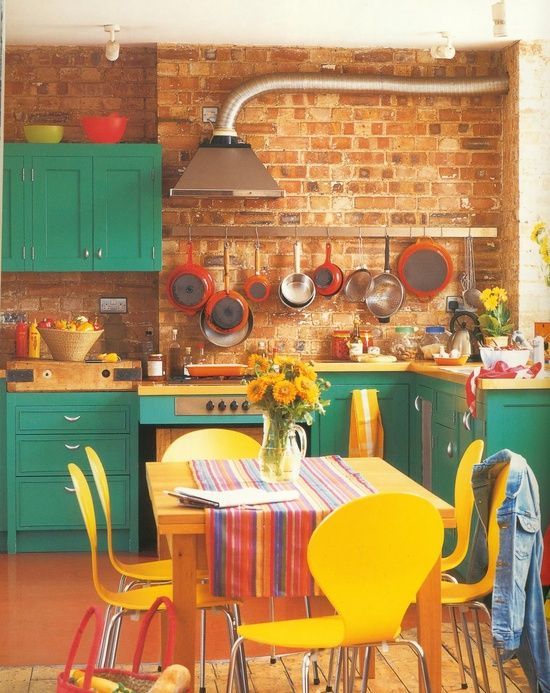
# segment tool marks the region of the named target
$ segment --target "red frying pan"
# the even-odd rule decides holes
[[[269,297],[271,288],[268,278],[260,272],[260,256],[259,241],[256,239],[255,246],[255,273],[245,280],[244,291],[248,299],[257,302],[263,302]]]
[[[319,266],[314,272],[313,279],[317,292],[322,295],[329,297],[335,295],[341,288],[343,284],[343,275],[342,271],[338,266],[331,262],[331,242],[326,242],[326,255],[324,263]]]
[[[168,277],[167,284],[167,295],[171,303],[179,310],[189,315],[197,313],[208,301],[214,291],[214,281],[210,273],[204,268],[192,262],[192,244],[189,240],[187,248],[187,262],[175,268]]]
[[[232,333],[243,329],[247,324],[249,316],[249,308],[247,303],[243,296],[237,292],[229,289],[229,244],[226,240],[224,244],[224,289],[213,294],[207,302],[204,308],[204,313],[206,324],[209,328],[215,332],[223,334]]]
[[[453,272],[452,258],[446,249],[429,238],[423,238],[418,240],[403,251],[398,260],[397,273],[407,292],[422,298],[430,298],[441,292],[447,285],[451,279]]]

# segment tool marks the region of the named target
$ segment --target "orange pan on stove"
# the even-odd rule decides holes
[[[453,273],[453,264],[449,252],[442,246],[429,238],[422,238],[413,243],[402,252],[398,260],[397,273],[407,292],[422,298],[432,298],[443,290],[450,281]]]

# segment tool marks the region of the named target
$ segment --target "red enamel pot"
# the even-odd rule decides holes
[[[328,241],[326,244],[326,254],[325,261],[313,272],[313,281],[315,285],[317,293],[327,297],[333,296],[342,288],[343,282],[343,272],[337,265],[331,262],[331,245]]]
[[[269,297],[271,289],[270,283],[267,277],[260,272],[260,258],[259,243],[256,241],[255,248],[255,273],[246,280],[244,287],[245,294],[248,299],[257,302],[263,302]]]
[[[207,302],[204,308],[204,316],[207,327],[219,334],[228,334],[239,331],[244,329],[248,322],[249,314],[249,307],[244,297],[239,293],[229,289],[229,244],[225,241],[224,248],[224,289],[213,294]]]
[[[192,261],[192,244],[189,240],[187,248],[187,262],[177,267],[169,274],[167,281],[167,296],[174,307],[188,315],[193,315],[203,308],[214,292],[214,281],[209,271]]]
[[[407,292],[426,299],[432,298],[443,290],[450,282],[453,272],[453,264],[450,254],[446,249],[429,238],[423,238],[418,240],[403,251],[398,260],[397,273]]]

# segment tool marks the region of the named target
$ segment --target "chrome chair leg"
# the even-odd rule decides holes
[[[466,616],[466,610],[464,607],[460,607],[461,618],[466,648],[474,690],[475,693],[479,693],[480,690],[479,685],[473,653],[471,639]]]
[[[335,657],[338,663],[339,652],[339,648],[335,648],[330,650],[329,663],[327,675],[327,682],[325,688],[325,693],[332,693],[333,690],[336,690],[336,688],[333,689],[332,684],[332,679],[334,672],[334,665]]]
[[[320,685],[319,669],[318,664],[317,653],[316,651],[311,654],[311,661],[313,665],[313,681],[314,685]],[[305,595],[304,601],[306,617],[311,618],[312,614],[311,607],[311,603],[309,597]]]
[[[238,682],[240,693],[249,693],[249,689],[247,667],[244,642],[239,649],[238,674]],[[238,638],[237,627],[242,624],[239,605],[237,603],[233,603],[227,610],[233,625],[233,634],[232,638],[230,637],[231,646]]]
[[[234,676],[235,674],[236,660],[241,646],[243,642],[243,637],[238,637],[235,641],[231,649],[227,682],[226,687],[226,693],[230,693],[232,692]]]
[[[495,661],[499,677],[500,686],[503,693],[506,693],[507,690],[505,676],[501,654],[497,647],[494,647]],[[489,610],[483,602],[476,602],[471,603],[471,607],[475,610],[476,615],[478,610],[482,611],[487,616],[487,620],[490,626],[491,624],[491,615]],[[483,641],[480,638],[481,645]],[[485,660],[484,655],[482,660]]]
[[[424,687],[425,693],[431,693],[431,686],[424,652],[421,646],[417,642],[409,640],[401,640],[394,643],[387,643],[390,644],[406,644],[416,655],[419,661],[421,674]]]
[[[199,666],[199,693],[206,693],[205,680],[206,658],[206,628],[207,624],[206,619],[206,609],[200,609],[200,643]]]
[[[302,689],[302,693],[309,693],[309,666],[313,652],[308,652],[303,656],[302,663],[301,673]]]
[[[374,655],[375,648],[368,645],[365,649],[365,653],[363,663],[363,672],[361,684],[361,693],[366,693],[368,685],[368,677],[372,658]]]
[[[275,620],[275,598],[272,596],[270,596],[268,601],[269,607],[269,620],[274,623]],[[275,646],[271,646],[270,655],[270,664],[275,664],[277,660],[276,657],[276,650]]]
[[[459,668],[459,672],[461,681],[461,688],[465,690],[468,686],[465,673],[463,656],[459,636],[458,625],[454,606],[449,606],[449,610],[452,629],[456,652],[457,654],[457,660]]]
[[[478,609],[473,604],[472,606],[474,625],[477,641],[477,645],[479,656],[482,673],[483,683],[484,690],[488,693],[490,690],[487,667],[481,631]]]

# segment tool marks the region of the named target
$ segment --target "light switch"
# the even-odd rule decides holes
[[[100,298],[100,313],[127,313],[127,299],[124,297],[119,297],[117,298]]]

